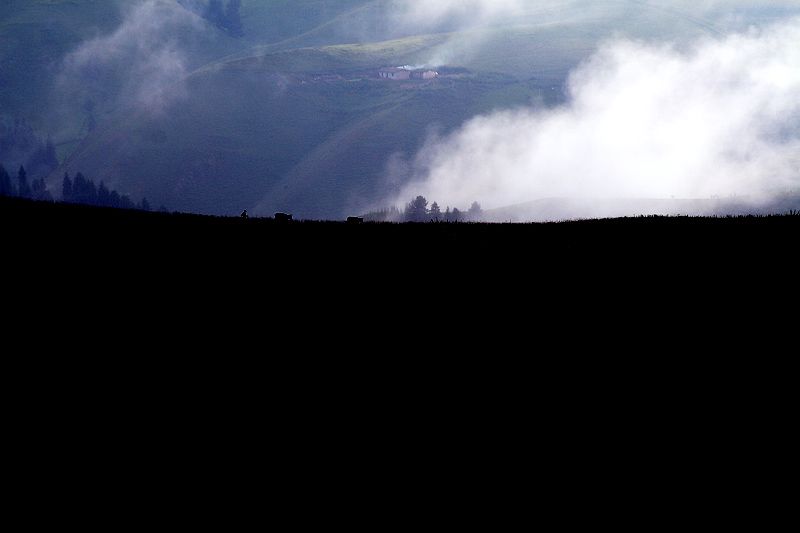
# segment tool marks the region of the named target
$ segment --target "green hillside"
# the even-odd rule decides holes
[[[79,92],[65,92],[56,85],[65,57],[87,39],[109,34],[119,26],[132,2],[121,0],[4,0],[0,6],[0,121],[21,117],[31,122],[41,136],[52,134],[66,163],[51,175],[50,186],[56,190],[63,171],[80,172],[134,197],[147,196],[152,202],[180,209],[210,213],[231,213],[247,207],[263,213],[283,208],[308,217],[337,216],[370,207],[400,185],[405,176],[403,166],[431,134],[447,132],[479,113],[531,104],[548,105],[561,101],[567,74],[609,37],[655,38],[680,41],[718,32],[712,22],[673,8],[666,1],[599,0],[588,10],[571,1],[534,5],[521,16],[462,26],[456,19],[414,26],[388,15],[396,0],[242,0],[243,37],[236,38],[197,17],[196,25],[167,36],[186,61],[185,95],[156,113],[145,113],[118,96],[120,80],[129,66],[122,61],[114,70],[76,80]],[[408,64],[435,67],[444,75],[433,82],[393,83],[376,79],[380,67]],[[89,101],[96,109],[97,127],[88,128],[78,111]],[[177,0],[155,0],[175,7]]]
[[[457,73],[432,82],[395,83],[376,80],[378,68],[411,57],[440,40],[413,38],[404,43],[312,49],[280,53],[274,57],[236,61],[219,68],[201,70],[189,79],[190,98],[176,104],[166,116],[128,115],[122,127],[115,123],[94,133],[68,162],[65,169],[104,177],[110,185],[137,195],[140,191],[172,207],[211,213],[228,213],[258,206],[264,212],[280,208],[294,210],[305,216],[340,216],[344,209],[379,199],[385,188],[383,177],[388,159],[395,153],[413,154],[434,126],[453,129],[467,117],[501,107],[525,104],[542,93],[536,85],[499,75]],[[409,56],[398,53],[404,44]]]
[[[103,177],[112,187],[177,208],[210,213],[231,213],[246,208],[262,213],[288,209],[306,217],[338,217],[370,207],[403,179],[402,161],[410,159],[432,132],[445,133],[476,115],[497,109],[559,101],[563,96],[563,84],[570,69],[588,56],[608,30],[607,21],[588,23],[562,9],[559,21],[411,37],[381,42],[313,47],[267,52],[271,47],[258,47],[245,54],[213,62],[197,70],[189,79],[189,98],[175,105],[166,115],[155,117],[131,113],[95,132],[70,159],[64,169]],[[442,78],[430,83],[395,83],[376,80],[379,67],[404,64],[442,64]],[[632,34],[655,30],[634,17],[624,26]],[[683,35],[695,35],[705,31],[693,23],[678,24]],[[399,172],[389,170],[390,164],[401,161]],[[363,11],[358,9],[341,16],[352,17]]]
[[[41,129],[58,130],[47,125],[55,81],[65,57],[85,40],[107,34],[119,26],[124,14],[134,4],[121,0],[5,0],[0,7],[0,117],[22,116],[37,123]],[[509,32],[507,20],[500,27],[451,34],[448,46],[427,58],[481,70],[500,71],[524,77],[545,58],[556,64],[566,54],[570,60],[568,65],[557,64],[546,68],[551,72],[563,72],[591,51],[598,40],[612,33],[638,36],[671,34],[683,36],[708,30],[708,24],[674,13],[639,7],[625,12],[625,16],[607,19],[589,17],[568,1],[561,8],[532,8],[525,16],[514,20],[515,28]],[[282,50],[366,42],[413,36],[420,28],[398,26],[396,18],[385,16],[396,3],[392,0],[243,0],[242,18],[245,34],[241,39],[230,38],[210,25],[200,36],[169,35],[181,44],[193,68],[231,58],[261,56]],[[489,45],[473,58],[476,42]],[[160,0],[175,5],[176,0]],[[606,2],[617,6],[625,2]],[[440,27],[448,28],[446,20]]]
[[[362,8],[376,3],[375,0],[338,0],[333,2],[328,0],[242,0],[242,17],[245,30],[245,40],[248,44],[257,45],[282,42],[330,25],[337,20],[347,20],[347,15],[358,11]],[[335,40],[327,40],[324,44],[330,44]]]

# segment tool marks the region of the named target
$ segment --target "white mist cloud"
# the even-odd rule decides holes
[[[151,111],[160,111],[174,99],[184,95],[184,88],[181,83],[187,75],[187,58],[177,37],[203,28],[199,18],[174,2],[159,0],[142,0],[128,7],[122,24],[113,33],[87,41],[65,59],[61,83],[70,85],[81,84],[91,88],[95,86],[102,92],[116,90],[124,103],[131,103]]]
[[[656,198],[743,195],[762,197],[800,184],[800,18],[782,25],[716,39],[706,39],[688,48],[620,40],[608,43],[570,76],[568,104],[552,110],[523,109],[474,118],[450,136],[429,142],[413,162],[415,178],[395,200],[398,204],[419,193],[444,205],[468,206],[475,199],[490,208],[549,197],[608,198]]]

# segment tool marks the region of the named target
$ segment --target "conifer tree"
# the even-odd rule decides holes
[[[20,166],[18,173],[17,179],[18,183],[18,195],[22,198],[30,198],[32,193],[29,185],[27,179],[27,173],[24,168],[24,166]]]
[[[0,196],[14,196],[14,187],[10,176],[1,163],[0,165]]]
[[[62,183],[62,202],[71,202],[73,198],[73,184],[71,179],[67,173],[65,173]]]

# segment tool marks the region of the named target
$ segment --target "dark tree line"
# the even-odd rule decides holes
[[[438,203],[434,201],[428,208],[428,202],[426,198],[422,196],[418,196],[406,206],[402,220],[406,222],[477,222],[481,220],[483,216],[483,211],[480,205],[477,201],[472,203],[471,207],[466,211],[462,211],[457,208],[451,210],[448,205],[443,213]]]
[[[10,175],[2,164],[0,164],[0,196],[6,196],[17,197],[42,201],[53,201],[52,196],[48,190],[44,179],[34,179],[29,182],[28,175],[23,165],[19,168],[16,179],[12,179]]]
[[[151,206],[147,199],[143,198],[138,204],[133,202],[127,195],[121,195],[115,190],[110,190],[102,180],[98,186],[93,181],[78,173],[74,179],[65,173],[62,183],[62,202],[88,205],[92,206],[151,211]],[[21,166],[14,180],[1,163],[0,165],[0,196],[16,197],[40,201],[53,201],[53,196],[49,191],[44,179],[36,179],[29,181],[25,168]],[[162,206],[161,210],[166,211]]]
[[[407,204],[403,212],[395,207],[388,208],[370,213],[364,217],[368,221],[391,222],[415,222],[419,223],[436,222],[446,222],[450,223],[465,222],[476,222],[482,220],[483,210],[478,202],[474,202],[467,211],[462,211],[457,208],[452,209],[448,206],[443,212],[438,202],[434,202],[429,206],[427,199],[420,195]]]
[[[147,199],[143,198],[137,205],[126,195],[121,195],[115,190],[110,190],[102,180],[98,186],[79,172],[73,180],[69,175],[65,173],[62,183],[62,202],[102,207],[107,207],[125,209],[137,209],[151,212],[151,207]]]

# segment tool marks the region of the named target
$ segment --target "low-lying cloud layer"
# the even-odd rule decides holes
[[[184,95],[182,83],[187,74],[187,55],[175,36],[188,34],[203,27],[200,19],[174,2],[159,0],[144,0],[131,5],[125,14],[123,23],[113,33],[87,41],[65,58],[60,90],[81,89],[88,94],[95,93],[108,97],[108,91],[116,91],[118,99],[126,104],[132,104],[151,111],[160,111],[174,99]]]
[[[413,162],[415,178],[397,200],[398,204],[419,193],[442,204],[465,206],[478,199],[487,207],[498,207],[546,197],[609,198],[655,198],[745,195],[756,200],[800,186],[800,18],[777,26],[698,42],[689,48],[621,40],[608,43],[570,76],[568,104],[556,109],[521,109],[475,118],[450,136],[429,142]]]

